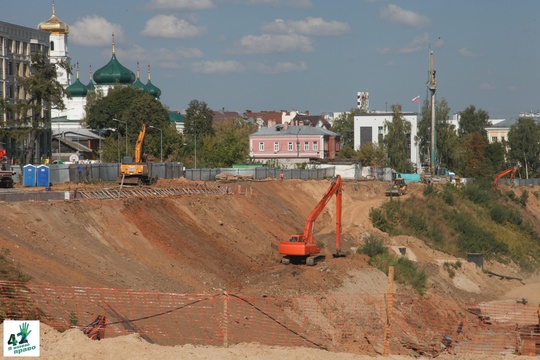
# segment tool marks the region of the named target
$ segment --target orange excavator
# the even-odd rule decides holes
[[[295,234],[287,241],[280,242],[279,249],[279,253],[283,256],[281,262],[286,265],[291,263],[299,264],[304,263],[311,266],[320,260],[324,260],[324,255],[321,254],[321,250],[317,245],[313,237],[314,223],[323,210],[330,199],[335,195],[336,197],[336,252],[332,255],[335,257],[341,257],[345,256],[341,251],[341,230],[342,208],[342,182],[341,178],[338,174],[332,181],[330,186],[322,198],[309,214],[305,223],[303,234]]]
[[[498,182],[500,179],[508,174],[510,174],[510,184],[513,185],[513,180],[517,171],[517,166],[514,166],[514,167],[507,169],[498,174],[495,178],[493,184],[492,188],[495,189],[498,187]]]

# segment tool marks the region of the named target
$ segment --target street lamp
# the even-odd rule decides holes
[[[113,118],[112,120],[117,122],[125,124],[126,129],[125,134],[125,147],[126,145],[125,154],[127,157],[128,153],[128,126],[126,121],[118,120]]]
[[[161,128],[158,128],[154,126],[150,125],[148,126],[151,128],[156,129],[160,131],[160,161],[163,162],[163,133]]]
[[[194,158],[195,156],[194,163],[194,167],[196,170],[197,166],[197,133],[193,134],[195,135],[195,139]]]

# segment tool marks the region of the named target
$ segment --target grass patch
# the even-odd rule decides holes
[[[388,270],[389,266],[394,266],[394,275],[395,281],[401,284],[410,285],[418,294],[423,295],[425,291],[427,280],[427,274],[423,271],[419,271],[411,260],[404,257],[398,257],[395,255],[390,253],[381,240],[371,235],[366,240],[363,246],[361,246],[356,252],[364,254],[370,257],[369,264],[374,266],[388,275]]]

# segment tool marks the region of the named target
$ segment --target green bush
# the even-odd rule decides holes
[[[504,206],[500,204],[495,204],[490,210],[490,216],[492,220],[499,224],[504,224],[508,219],[508,215],[507,208]]]
[[[528,198],[528,192],[527,190],[523,190],[520,197],[519,198],[518,202],[524,207],[526,206]]]
[[[486,206],[493,200],[493,196],[491,191],[479,185],[469,185],[464,187],[463,186],[463,191],[467,198],[473,202],[482,206]]]
[[[423,195],[426,196],[427,196],[431,195],[436,194],[435,187],[434,188],[433,184],[428,184],[428,185],[424,187],[423,191]]]
[[[414,263],[410,260],[404,257],[396,258],[396,256],[387,252],[387,253],[380,254],[370,259],[370,264],[376,267],[388,275],[388,270],[389,266],[394,266],[394,277],[396,282],[398,283],[412,286],[418,294],[422,295],[424,294],[427,281],[427,274],[423,271],[418,271]]]
[[[374,227],[375,227],[384,232],[390,232],[393,228],[391,224],[387,220],[385,215],[381,209],[373,208],[371,208],[369,213],[369,217]]]
[[[523,221],[520,213],[516,210],[505,206],[500,204],[495,204],[490,210],[490,216],[493,221],[499,224],[503,225],[508,222],[515,225],[521,225],[522,221]]]
[[[372,258],[378,255],[383,254],[388,252],[387,248],[386,248],[381,240],[371,234],[366,240],[364,244],[359,248],[358,247],[357,253],[361,253],[366,255]]]
[[[454,194],[450,191],[447,191],[446,188],[442,195],[442,198],[445,203],[450,206],[453,206],[455,202]]]
[[[409,259],[404,257],[400,257],[395,264],[395,278],[398,283],[409,284],[421,295],[425,294],[424,293],[427,281],[427,274],[423,271],[418,271],[413,261]]]

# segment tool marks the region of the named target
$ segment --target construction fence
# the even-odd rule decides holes
[[[137,333],[148,342],[164,345],[180,345],[184,344],[222,346],[254,342],[271,346],[306,347],[363,354],[391,354],[435,356],[441,352],[460,354],[515,354],[523,349],[525,344],[532,350],[537,343],[538,322],[537,307],[514,301],[506,303],[485,303],[467,304],[441,298],[384,294],[377,295],[357,294],[325,294],[279,298],[264,296],[246,296],[224,292],[212,294],[183,294],[126,289],[95,288],[11,282],[0,282],[0,310],[4,319],[40,320],[60,331],[75,328],[81,329],[95,320],[98,315],[106,316],[105,338]]]

